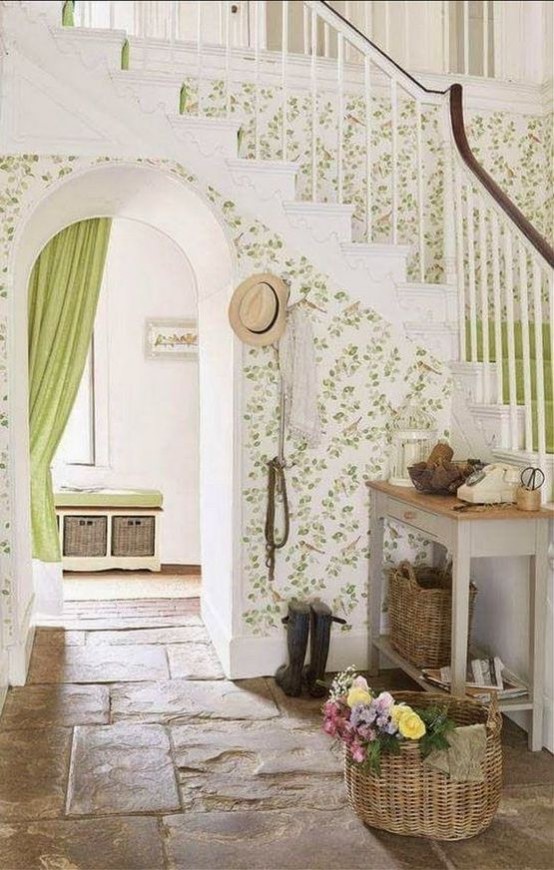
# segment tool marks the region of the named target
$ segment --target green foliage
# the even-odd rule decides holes
[[[426,726],[426,734],[419,740],[421,752],[423,758],[427,757],[433,749],[440,750],[448,749],[449,743],[447,736],[455,729],[456,725],[448,716],[447,708],[443,707],[434,706],[415,710],[424,722]]]

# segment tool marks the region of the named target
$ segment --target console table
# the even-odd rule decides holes
[[[445,546],[452,559],[452,635],[451,652],[452,692],[462,696],[465,692],[468,631],[470,565],[472,557],[530,557],[530,665],[529,692],[527,696],[500,702],[501,710],[531,710],[531,726],[529,732],[529,748],[536,751],[542,749],[543,693],[545,643],[549,521],[554,519],[554,513],[546,508],[531,512],[520,511],[514,506],[493,507],[489,510],[477,510],[477,506],[469,505],[461,512],[453,509],[466,504],[455,497],[423,494],[412,488],[397,487],[384,481],[369,482],[371,502],[369,625],[369,669],[371,674],[378,674],[380,653],[400,667],[428,691],[438,691],[423,679],[420,671],[395,651],[386,636],[380,633],[383,579],[383,529],[385,519],[400,523],[419,533],[431,542]]]

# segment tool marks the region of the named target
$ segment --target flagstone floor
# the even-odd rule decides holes
[[[226,682],[200,619],[197,599],[158,601],[73,602],[66,612],[66,629],[37,630],[28,683],[9,692],[0,723],[0,867],[4,870],[142,870],[236,868],[353,870],[357,868],[470,868],[474,870],[550,870],[554,865],[552,836],[554,763],[548,752],[528,754],[524,732],[504,721],[505,787],[499,814],[489,830],[473,840],[448,844],[395,836],[363,827],[346,806],[340,759],[320,729],[320,701],[286,698],[271,679]],[[414,688],[399,671],[386,671],[374,687]]]

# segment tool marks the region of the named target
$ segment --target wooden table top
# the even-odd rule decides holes
[[[461,521],[468,520],[488,520],[517,519],[521,520],[538,519],[554,519],[554,504],[550,507],[543,507],[537,511],[521,511],[513,504],[489,505],[473,505],[463,501],[454,496],[418,492],[414,487],[404,487],[393,485],[385,481],[368,481],[368,487],[393,497],[409,505],[437,514]],[[467,507],[462,511],[453,509],[462,505]]]

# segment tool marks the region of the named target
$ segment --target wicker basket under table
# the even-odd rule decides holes
[[[428,566],[413,566],[405,560],[390,571],[389,588],[389,603],[390,643],[402,656],[417,667],[438,668],[451,663],[451,651],[452,590],[449,572]],[[470,583],[468,633],[469,638],[477,589]]]
[[[427,837],[442,840],[459,840],[477,835],[490,825],[499,805],[502,783],[502,752],[500,738],[502,720],[496,704],[486,706],[474,700],[440,694],[417,692],[399,692],[394,694],[397,702],[403,701],[414,707],[447,706],[449,716],[459,725],[485,723],[487,732],[483,782],[454,782],[445,773],[422,763],[418,741],[401,741],[399,754],[384,754],[381,758],[381,772],[379,776],[363,769],[346,754],[345,759],[345,778],[349,802],[355,813],[366,825],[402,835]]]

